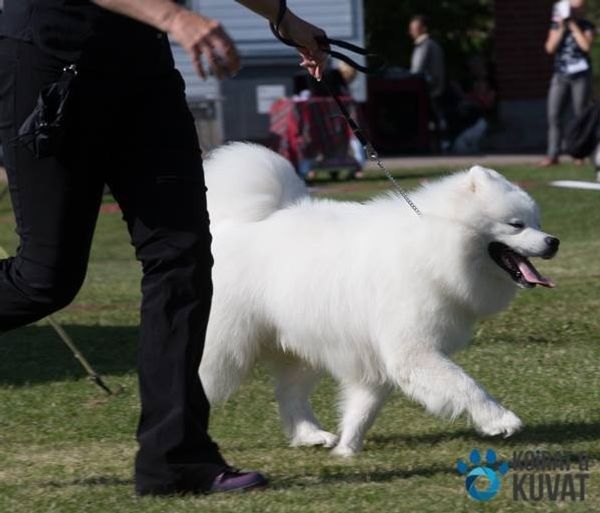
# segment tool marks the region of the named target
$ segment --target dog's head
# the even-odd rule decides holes
[[[460,215],[465,216],[464,222],[475,226],[485,239],[491,272],[499,273],[502,277],[513,282],[523,288],[532,288],[536,286],[553,287],[554,282],[540,274],[530,260],[533,256],[549,259],[555,256],[559,247],[559,239],[541,230],[539,210],[537,204],[527,193],[495,171],[476,166],[463,175],[466,195],[470,204],[465,208],[460,210]]]

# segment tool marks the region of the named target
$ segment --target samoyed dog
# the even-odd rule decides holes
[[[365,203],[312,199],[289,162],[267,149],[253,144],[234,143],[214,151],[205,166],[214,255],[214,297],[200,373],[208,399],[213,403],[224,400],[234,392],[256,362],[261,360],[274,376],[275,392],[285,432],[294,446],[315,445],[334,447],[333,453],[348,457],[361,449],[364,436],[389,393],[397,387],[432,413],[454,418],[464,412],[482,434],[509,436],[522,427],[521,419],[498,402],[449,357],[469,342],[475,321],[505,309],[519,288],[550,287],[554,284],[535,269],[529,257],[552,258],[558,250],[559,240],[541,230],[538,207],[530,196],[495,171],[477,167],[425,184],[411,196],[423,215],[418,217],[399,196],[387,195]],[[340,385],[341,418],[338,435],[323,430],[311,409],[309,399],[314,386],[323,372],[328,372]]]

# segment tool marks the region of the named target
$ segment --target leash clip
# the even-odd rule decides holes
[[[377,162],[379,159],[379,155],[371,143],[367,141],[368,142],[364,145],[364,149],[366,153],[368,158],[372,160]]]

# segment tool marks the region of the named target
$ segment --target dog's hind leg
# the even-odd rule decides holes
[[[206,395],[211,405],[225,400],[237,390],[255,363],[258,351],[258,345],[256,333],[246,325],[237,325],[232,321],[227,320],[218,324],[211,321],[208,327],[205,347],[199,370],[201,381]]]
[[[371,426],[382,405],[392,390],[387,386],[362,383],[352,383],[343,385],[341,407],[342,412],[341,427],[341,434],[339,444],[333,449],[332,454],[346,457],[351,456],[362,449],[364,435]]]
[[[249,365],[244,365],[231,355],[224,352],[217,358],[211,358],[211,352],[207,352],[202,359],[199,372],[204,391],[210,404],[215,404],[226,400],[237,390],[249,371]]]
[[[311,393],[321,374],[299,360],[287,358],[282,361],[275,356],[266,362],[268,368],[274,377],[275,383],[275,393],[284,430],[289,439],[292,446],[309,446],[322,445],[326,447],[333,447],[337,441],[337,436],[322,429],[312,411],[309,399]]]

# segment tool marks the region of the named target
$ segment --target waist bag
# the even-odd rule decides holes
[[[69,99],[74,81],[77,75],[76,65],[71,65],[64,68],[59,80],[44,87],[40,92],[34,110],[25,120],[19,129],[15,141],[27,147],[38,159],[57,155],[61,150],[65,141],[65,122],[69,104]]]

